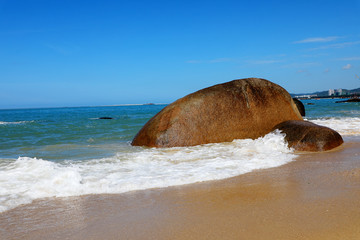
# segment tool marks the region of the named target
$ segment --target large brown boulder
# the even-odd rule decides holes
[[[132,145],[138,146],[163,147],[190,146],[209,143],[223,142],[227,142],[237,139],[241,139],[250,138],[255,139],[270,132],[275,125],[288,120],[303,120],[289,93],[284,89],[278,85],[266,80],[257,78],[244,79],[236,80],[203,89],[179,99],[166,107],[145,124],[132,141]]]
[[[277,129],[286,134],[285,139],[288,143],[288,146],[293,148],[299,151],[309,151],[313,152],[324,151],[330,150],[341,145],[343,142],[341,135],[335,131],[327,127],[321,126],[307,121],[303,121],[290,120],[281,123],[275,126],[273,130]]]

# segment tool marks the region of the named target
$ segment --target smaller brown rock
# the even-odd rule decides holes
[[[301,115],[301,116],[305,116],[305,109],[304,105],[301,101],[296,98],[293,98],[293,100],[295,104]]]
[[[275,126],[273,130],[277,129],[286,134],[285,140],[288,142],[288,146],[293,148],[299,151],[309,151],[313,152],[324,151],[330,150],[341,145],[343,142],[341,135],[335,131],[327,127],[321,126],[307,121],[295,120],[290,120],[281,123]]]

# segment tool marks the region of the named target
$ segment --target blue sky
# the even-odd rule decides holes
[[[108,105],[134,103],[169,103],[199,89],[235,79],[250,77],[261,77],[277,83],[292,93],[312,92],[332,88],[352,89],[360,87],[360,64],[360,0],[346,1],[211,1],[129,1],[23,0],[0,0],[0,108]]]

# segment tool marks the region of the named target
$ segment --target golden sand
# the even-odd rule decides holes
[[[40,200],[0,214],[0,239],[154,239],[176,239],[183,240],[198,239],[288,239],[333,239],[360,240],[360,142],[346,142],[341,148],[331,152],[312,154],[302,154],[293,162],[277,168],[259,170],[230,179],[162,189],[158,189],[115,195],[94,195],[79,197]]]

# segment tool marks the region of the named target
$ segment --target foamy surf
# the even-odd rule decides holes
[[[338,132],[342,135],[360,135],[360,118],[358,117],[344,117],[340,118],[322,118],[313,120],[309,120],[312,122],[316,124],[328,127]]]
[[[88,194],[115,193],[122,193],[132,191],[155,188],[159,188],[227,178],[250,172],[257,169],[276,167],[292,161],[296,155],[288,148],[283,135],[278,132],[274,132],[255,140],[248,139],[236,140],[230,143],[223,143],[209,144],[198,146],[161,149],[136,147],[129,146],[129,150],[116,154],[114,157],[82,161],[69,161],[53,162],[41,159],[21,157],[16,160],[3,160],[0,166],[0,211],[2,212],[23,204],[30,203],[36,199],[51,197],[57,197],[76,196]]]
[[[0,125],[9,125],[18,124],[22,124],[34,122],[35,121],[23,121],[9,122],[0,121]]]

